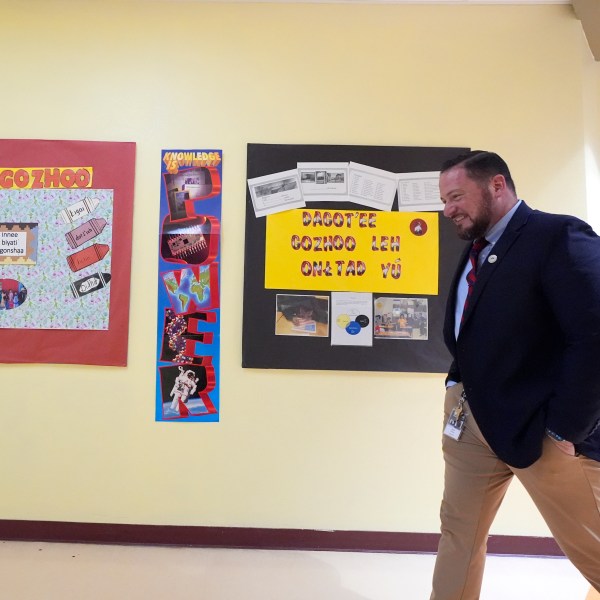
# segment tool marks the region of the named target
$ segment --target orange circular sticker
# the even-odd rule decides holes
[[[427,223],[422,219],[414,219],[410,224],[410,230],[414,235],[419,236],[424,235],[427,231]]]

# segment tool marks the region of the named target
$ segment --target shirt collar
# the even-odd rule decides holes
[[[487,239],[490,245],[490,246],[496,243],[504,232],[509,222],[516,211],[522,202],[522,200],[518,200],[514,207],[507,213],[494,225],[490,229],[485,235],[485,239]]]

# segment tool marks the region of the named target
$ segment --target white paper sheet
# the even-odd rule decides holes
[[[397,174],[398,182],[398,210],[407,212],[428,211],[439,211],[443,210],[444,206],[440,199],[439,186],[439,172],[418,172]]]
[[[297,164],[303,196],[306,202],[319,201],[339,202],[348,200],[348,178],[349,162],[311,162]]]
[[[301,190],[300,181],[297,169],[293,169],[256,178],[248,179],[248,184],[256,217],[259,217],[296,208],[301,208],[306,206]]]
[[[393,203],[397,188],[397,175],[393,173],[357,163],[349,162],[349,199],[356,203],[378,209],[390,211]]]
[[[373,346],[373,305],[371,293],[346,292],[331,292],[331,308],[332,312],[331,325],[331,345],[362,346]]]

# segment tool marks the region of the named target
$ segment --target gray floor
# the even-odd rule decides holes
[[[8,600],[259,600],[428,600],[429,583],[435,557],[431,555],[205,549],[13,542],[0,542],[0,599]],[[585,600],[590,587],[567,560],[559,558],[503,557],[490,556],[488,560],[481,600]]]

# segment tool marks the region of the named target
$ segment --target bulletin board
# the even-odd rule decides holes
[[[357,163],[394,174],[429,173],[438,171],[444,161],[466,152],[469,148],[324,145],[248,144],[243,316],[242,364],[246,368],[262,368],[446,373],[451,359],[442,338],[442,332],[446,301],[456,264],[464,248],[464,241],[459,239],[451,222],[438,209],[415,213],[398,211],[399,198],[397,192],[388,210],[379,210],[373,202],[363,206],[354,201],[331,201],[331,197],[297,206],[291,200],[290,209],[276,214],[260,214],[256,197],[263,179],[275,173],[286,174],[281,184],[266,184],[284,186],[297,173],[304,177],[298,165]],[[425,279],[411,284],[408,269],[400,270],[401,260],[389,260],[390,253],[376,255],[374,266],[359,260],[319,260],[319,273],[311,272],[311,261],[304,261],[301,268],[277,268],[280,257],[296,250],[300,253],[316,240],[302,235],[301,229],[310,230],[314,220],[333,222],[336,214],[340,220],[338,233],[350,228],[352,235],[328,237],[329,244],[340,244],[338,256],[356,257],[352,252],[359,236],[374,234],[383,222],[400,231],[406,224],[416,235],[370,237],[371,250],[392,250],[395,242],[406,252],[407,243],[417,243],[412,255],[423,264],[418,270]],[[340,326],[347,326],[348,316],[335,309],[340,295],[361,302],[363,297],[373,304],[368,316],[361,314],[346,328],[356,336],[352,344],[332,343]],[[370,339],[361,344],[357,342],[366,323]],[[379,269],[378,283],[369,282],[367,276]],[[301,310],[310,312],[310,322],[296,316]],[[306,176],[318,181],[320,170]],[[302,277],[310,283],[304,291],[301,287]],[[335,182],[334,168],[326,177]],[[428,230],[428,235],[419,237],[422,230]],[[406,317],[413,322],[407,328]]]
[[[127,362],[135,157],[135,143],[62,140],[44,140],[0,139],[0,339],[0,363],[49,363],[126,366]]]

